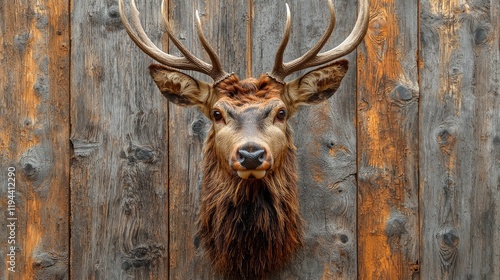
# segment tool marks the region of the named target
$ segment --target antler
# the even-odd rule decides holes
[[[130,0],[130,16],[132,21],[133,29],[129,22],[127,16],[124,11],[124,7],[123,0],[119,0],[119,6],[120,16],[127,32],[135,44],[145,53],[157,61],[167,66],[182,70],[193,70],[210,76],[216,84],[223,80],[231,75],[224,71],[219,58],[212,47],[208,43],[202,31],[201,21],[197,10],[196,12],[197,30],[198,36],[203,47],[209,56],[212,64],[207,63],[201,60],[192,54],[174,35],[168,20],[168,16],[164,8],[164,0],[161,6],[163,20],[165,21],[167,34],[171,40],[183,55],[183,57],[174,56],[164,52],[157,47],[146,34],[140,22],[139,12],[137,8],[134,0]]]
[[[318,42],[307,52],[302,56],[292,61],[285,63],[283,61],[283,55],[287,45],[290,36],[291,20],[290,10],[288,4],[286,4],[287,16],[284,35],[276,53],[275,63],[271,73],[266,74],[280,83],[284,84],[284,78],[292,73],[303,69],[320,65],[330,62],[351,52],[360,44],[368,28],[369,14],[369,9],[368,0],[359,0],[358,11],[358,17],[355,25],[350,35],[338,46],[328,51],[320,53],[319,52],[326,43],[334,28],[335,24],[335,13],[332,0],[328,0],[328,4],[330,12],[330,21],[326,31]]]

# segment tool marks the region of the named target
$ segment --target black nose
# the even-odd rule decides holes
[[[243,146],[237,151],[237,158],[239,163],[245,168],[249,170],[255,169],[261,165],[265,160],[266,156],[266,152],[264,148],[255,143],[248,143]]]

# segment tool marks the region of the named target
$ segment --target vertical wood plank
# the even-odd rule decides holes
[[[418,7],[416,1],[372,0],[370,4],[371,19],[363,47],[358,48],[358,132],[358,258],[358,271],[359,279],[418,279],[419,242],[418,207],[418,84],[417,61],[418,31]]]
[[[170,226],[169,230],[170,242],[170,279],[212,279],[217,278],[208,264],[203,260],[201,248],[199,248],[195,236],[197,229],[198,208],[200,197],[202,174],[201,164],[203,143],[212,123],[196,109],[184,108],[170,104],[169,127],[169,160]],[[223,0],[217,1],[170,1],[170,20],[176,36],[180,38],[184,45],[198,57],[202,58],[206,61],[210,61],[199,42],[194,23],[195,10],[199,10],[205,36],[219,55],[224,69],[228,72],[236,72],[241,78],[245,78],[247,63],[246,59],[247,31],[249,16],[247,1],[241,0],[235,1]],[[196,78],[211,82],[210,78],[197,73],[189,73]],[[175,46],[171,46],[170,53],[179,55]]]
[[[301,212],[306,228],[305,245],[290,264],[272,278],[275,279],[355,279],[357,274],[356,229],[356,136],[355,124],[356,104],[355,52],[347,57],[351,69],[343,80],[340,88],[330,100],[319,105],[302,108],[294,118],[292,125],[295,131],[295,143],[298,149],[299,171],[299,185]],[[279,1],[254,1],[253,37],[253,75],[257,76],[272,69],[276,50],[281,40],[286,18],[286,11],[284,3]],[[327,1],[317,0],[313,1],[289,1],[292,17],[291,37],[285,55],[285,61],[289,61],[302,55],[320,39],[329,21]],[[351,31],[356,18],[356,4],[351,1],[337,0],[334,4],[337,14],[337,24],[331,39],[323,49],[326,50],[338,45]],[[290,80],[306,72],[302,71],[287,78]]]
[[[420,124],[421,128],[420,145],[421,202],[422,248],[422,279],[500,279],[500,248],[497,244],[500,240],[500,131],[500,51],[499,47],[500,27],[500,3],[494,0],[470,1],[454,1],[422,0],[421,5],[421,58],[420,62],[422,95]]]
[[[68,121],[69,83],[69,18],[68,3],[64,1],[0,1],[0,62],[2,66],[0,70],[0,164],[0,181],[2,185],[0,192],[0,207],[2,211],[0,237],[1,279],[68,279],[69,238],[69,145],[67,138],[69,131]],[[15,189],[8,193],[8,167],[15,167]],[[14,195],[15,208],[9,208],[8,195]]]
[[[104,0],[72,1],[71,96],[71,142],[73,146],[73,158],[71,168],[71,200],[72,204],[71,253],[71,277],[77,279],[166,279],[168,275],[168,246],[167,137],[167,104],[158,92],[147,71],[147,67],[152,61],[135,46],[124,31],[119,15],[118,1]],[[160,2],[136,1],[141,14],[143,25],[154,42],[160,46],[163,33],[159,10]]]

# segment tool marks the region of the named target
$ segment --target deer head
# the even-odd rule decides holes
[[[133,0],[130,4],[130,23],[124,11],[123,0],[119,0],[119,8],[122,21],[129,36],[141,50],[161,64],[154,64],[149,67],[150,74],[161,92],[169,101],[181,106],[197,106],[213,123],[205,143],[203,166],[204,172],[198,234],[200,241],[215,269],[224,274],[245,278],[258,279],[284,264],[302,243],[302,228],[297,195],[297,168],[292,133],[288,121],[301,105],[314,104],[324,101],[335,93],[348,69],[347,60],[333,61],[353,51],[362,40],[368,25],[368,0],[360,0],[358,8],[358,18],[350,35],[339,46],[324,52],[320,52],[333,31],[335,23],[335,13],[332,1],[327,0],[331,17],[327,29],[315,46],[302,56],[290,62],[283,62],[283,55],[290,36],[291,22],[290,10],[286,4],[287,17],[284,35],[275,57],[273,70],[256,78],[239,79],[234,73],[225,72],[217,55],[204,36],[197,11],[196,15],[198,36],[211,61],[207,63],[194,56],[175,36],[168,22],[168,17],[162,4],[162,12],[168,36],[183,56],[174,56],[162,51],[151,42],[140,23],[139,13]],[[195,79],[179,70],[193,70],[210,76],[215,83],[209,84]],[[284,78],[297,71],[316,66],[322,66],[290,82],[285,82]]]

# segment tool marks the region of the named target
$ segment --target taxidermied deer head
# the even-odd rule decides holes
[[[368,26],[368,0],[359,0],[358,17],[352,32],[338,47],[319,53],[333,31],[335,23],[335,14],[332,1],[327,0],[331,17],[327,29],[317,44],[304,55],[290,62],[283,62],[283,55],[290,35],[291,19],[288,4],[284,36],[276,54],[274,67],[271,72],[261,75],[258,79],[252,78],[241,80],[234,74],[225,72],[217,55],[202,33],[200,18],[196,12],[198,36],[211,61],[207,63],[194,56],[174,35],[168,21],[168,17],[162,5],[162,12],[169,38],[184,56],[178,57],[161,51],[147,36],[140,23],[139,13],[133,0],[130,5],[132,26],[125,15],[123,0],[119,0],[119,8],[122,21],[128,34],[139,48],[162,65],[153,64],[149,68],[151,76],[163,95],[170,101],[181,106],[197,106],[213,123],[205,143],[203,162],[203,176],[198,236],[207,256],[217,271],[225,275],[253,279],[263,278],[270,272],[282,266],[302,244],[303,233],[297,194],[297,171],[295,151],[291,130],[288,121],[301,105],[319,103],[331,97],[339,86],[348,68],[348,62],[344,60],[329,63],[353,51],[362,40]],[[214,80],[214,84],[207,84],[177,70],[192,70],[208,75]],[[297,71],[326,64],[290,82],[285,82],[284,78]]]

